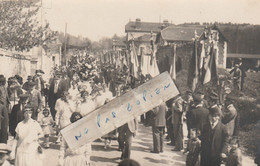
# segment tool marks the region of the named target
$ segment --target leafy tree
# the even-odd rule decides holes
[[[28,51],[35,46],[41,45],[53,39],[56,33],[50,30],[48,22],[43,26],[41,26],[37,18],[37,15],[39,11],[39,7],[32,5],[35,2],[31,1],[2,1],[0,4],[0,47],[7,49],[13,49],[17,51]]]

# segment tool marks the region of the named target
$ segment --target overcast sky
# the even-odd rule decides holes
[[[67,32],[74,35],[81,35],[90,39],[96,41],[105,36],[110,37],[116,34],[121,35],[125,35],[125,25],[129,22],[129,18],[133,21],[138,18],[145,22],[161,22],[166,19],[170,22],[177,24],[188,22],[224,22],[243,23],[260,24],[260,0],[43,0],[44,12],[44,18],[49,21],[52,29],[65,32],[65,24],[67,21]]]

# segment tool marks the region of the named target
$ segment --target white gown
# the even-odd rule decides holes
[[[18,124],[15,131],[16,131],[18,137],[16,153],[15,160],[15,166],[42,166],[42,158],[41,154],[38,153],[38,147],[39,145],[38,140],[39,134],[42,134],[42,130],[38,122],[32,119],[31,119],[26,123],[22,122],[18,123]]]

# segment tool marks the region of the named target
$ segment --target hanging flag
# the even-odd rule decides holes
[[[205,71],[205,75],[203,79],[203,84],[205,84],[211,81],[212,79],[217,78],[217,73],[216,60],[215,56],[216,52],[215,53],[214,47],[215,46],[211,45],[209,56],[209,62],[204,64],[205,65],[204,67]]]
[[[199,65],[197,51],[198,51],[197,48],[197,41],[196,38],[194,42],[193,53],[191,59],[189,68],[188,73],[188,87],[194,92],[197,86],[199,78]]]
[[[154,58],[152,60],[152,64],[151,65],[147,64],[150,66],[150,69],[148,69],[149,74],[153,77],[154,77],[160,74],[156,59],[155,55]]]
[[[132,41],[130,48],[130,56],[131,66],[132,70],[131,68],[132,74],[131,72],[132,76],[133,76],[138,79],[139,78],[138,69],[138,60],[134,44],[134,41]]]
[[[203,67],[204,60],[206,56],[205,51],[205,42],[203,39],[201,42],[202,46],[200,58],[200,65],[199,69],[201,70]]]
[[[174,43],[174,50],[172,60],[171,62],[170,73],[172,79],[176,80],[176,54],[177,56],[176,51],[176,46]]]

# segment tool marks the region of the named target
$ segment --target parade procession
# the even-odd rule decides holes
[[[260,77],[259,73],[260,65],[260,23],[258,18],[260,3],[252,0],[253,5],[243,1],[228,0],[223,9],[223,4],[216,1],[207,2],[200,0],[196,3],[191,0],[185,2],[178,0],[172,2],[155,0],[147,1],[80,0],[76,2],[71,0],[2,0],[0,4],[0,156],[0,166],[205,166],[260,166]],[[252,11],[243,14],[245,18],[238,18],[238,11]]]

